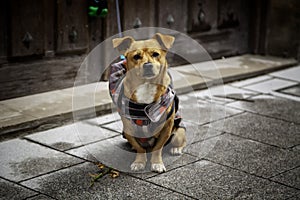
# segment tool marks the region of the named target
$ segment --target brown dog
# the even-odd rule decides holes
[[[172,145],[171,152],[174,155],[181,154],[186,144],[185,129],[180,126],[176,118],[176,112],[178,108],[178,99],[174,92],[172,85],[172,80],[167,71],[168,66],[166,58],[167,51],[172,45],[175,38],[171,36],[158,33],[151,39],[136,41],[130,36],[122,38],[113,39],[113,46],[126,56],[126,61],[118,63],[112,66],[110,81],[110,89],[112,98],[117,107],[123,123],[123,135],[137,152],[135,160],[131,165],[131,170],[136,171],[142,170],[146,167],[147,157],[146,152],[151,150],[151,170],[160,173],[166,171],[162,158],[162,149],[166,143],[170,140]]]

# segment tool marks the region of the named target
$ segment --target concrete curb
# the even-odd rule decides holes
[[[43,130],[48,129],[47,126],[51,128],[67,123],[73,122],[73,112],[80,112],[80,119],[87,119],[94,116],[96,110],[96,115],[102,115],[111,111],[112,105],[107,90],[107,83],[103,82],[98,96],[94,93],[97,83],[91,84],[88,86],[83,86],[84,95],[94,95],[96,104],[75,110],[68,104],[72,104],[73,88],[50,92],[7,100],[0,102],[3,112],[0,122],[0,138],[14,137],[23,134],[27,134],[34,130]],[[253,55],[243,55],[224,59],[214,60],[215,69],[203,69],[208,66],[213,64],[210,62],[197,63],[192,65],[187,65],[171,68],[171,73],[174,79],[174,84],[177,94],[183,94],[193,90],[205,89],[212,86],[253,77],[289,67],[297,64],[297,60],[273,57],[269,57]],[[36,109],[38,105],[45,105],[45,112]],[[53,107],[58,102],[63,102],[54,109]],[[54,97],[56,98],[50,102],[44,102]],[[31,108],[29,104],[33,104]],[[36,101],[39,103],[34,103]]]

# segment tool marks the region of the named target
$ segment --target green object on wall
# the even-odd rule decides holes
[[[88,15],[92,17],[106,17],[108,13],[108,9],[107,0],[93,0],[91,1],[90,1],[88,9]]]
[[[89,10],[88,15],[94,17],[98,16],[97,15],[97,12],[99,8],[98,7],[90,6],[89,5]]]

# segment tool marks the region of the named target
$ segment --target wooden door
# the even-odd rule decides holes
[[[159,1],[157,20],[158,19],[157,23],[159,28],[160,27],[176,30],[180,32],[186,33],[186,27],[188,15],[187,11],[188,1],[186,0],[170,0],[168,1],[162,0]]]
[[[248,42],[248,36],[250,1],[246,0],[212,0],[208,1],[202,0],[189,0],[188,11],[189,15],[188,20],[188,32],[190,36],[199,41],[199,42],[210,54],[214,58],[245,53],[249,51]]]
[[[13,57],[25,56],[34,55],[39,55],[44,53],[44,44],[45,40],[44,36],[45,32],[44,27],[44,16],[43,12],[44,8],[43,5],[43,1],[39,0],[25,0],[27,1],[19,0],[14,0],[10,2],[10,9],[11,13],[10,17],[11,21],[10,28],[10,56]]]
[[[154,0],[146,0],[140,1],[142,0],[133,0],[129,1],[124,1],[123,4],[123,14],[122,18],[123,24],[123,30],[127,30],[135,28],[144,27],[152,27],[156,25],[156,19],[155,21],[156,13],[156,1]]]
[[[57,19],[56,21],[57,27],[56,52],[59,53],[84,52],[88,51],[88,29],[89,29],[87,16],[87,0],[57,0]]]
[[[0,64],[6,62],[7,58],[8,48],[7,50],[8,45],[7,41],[8,37],[8,7],[9,9],[8,2],[6,1],[0,1],[0,23],[2,31],[1,29],[0,33]]]

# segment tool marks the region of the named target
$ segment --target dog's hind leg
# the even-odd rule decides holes
[[[170,151],[172,155],[181,155],[184,147],[186,146],[186,140],[185,129],[181,127],[175,129],[173,135],[174,133],[174,135],[171,141],[172,146],[173,146]]]

